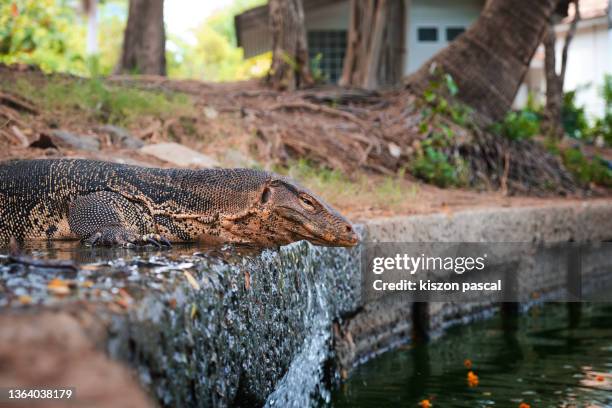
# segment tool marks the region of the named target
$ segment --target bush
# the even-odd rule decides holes
[[[519,111],[512,111],[507,114],[503,121],[495,124],[490,129],[495,133],[512,140],[522,140],[529,139],[540,132],[540,122],[541,118],[539,113],[528,107]]]
[[[605,105],[604,117],[596,120],[593,131],[592,132],[594,136],[601,135],[608,146],[612,146],[612,75],[606,74],[604,78],[604,84],[601,90],[601,95],[604,99]]]
[[[562,111],[561,115],[562,119],[562,124],[565,132],[572,138],[586,140],[590,139],[592,133],[587,120],[585,110],[583,106],[576,106],[576,90],[565,92],[564,97]]]
[[[567,169],[581,182],[585,184],[592,183],[608,187],[612,187],[612,171],[606,162],[597,156],[591,159],[586,158],[579,148],[571,148],[563,151],[561,154],[562,159]]]
[[[468,169],[465,163],[462,159],[457,159],[456,163],[452,163],[444,152],[427,145],[423,150],[411,163],[411,171],[415,176],[440,187],[461,186],[467,184],[468,174]]]

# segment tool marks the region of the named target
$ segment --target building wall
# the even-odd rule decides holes
[[[312,30],[348,30],[349,16],[349,2],[347,1],[338,2],[317,8],[313,11],[305,12],[305,24],[307,31]],[[244,57],[248,58],[270,51],[272,46],[270,34],[268,26],[263,21],[260,25],[245,28],[241,41],[244,52]]]
[[[564,87],[566,91],[582,87],[581,91],[577,92],[577,103],[586,107],[587,114],[592,117],[601,117],[604,112],[604,101],[600,94],[600,90],[605,73],[612,74],[612,30],[608,30],[607,26],[602,24],[588,27],[579,31],[574,38],[568,53],[568,63]],[[560,60],[563,41],[557,40],[557,60]]]
[[[608,27],[604,17],[600,18],[582,21],[579,25],[568,52],[568,63],[564,86],[564,91],[579,89],[576,96],[576,101],[579,106],[584,105],[588,116],[591,120],[604,114],[604,101],[600,94],[600,90],[605,73],[612,74],[612,31]],[[521,86],[514,103],[515,109],[525,106],[529,92],[533,95],[538,102],[544,103],[546,86],[542,45],[531,63],[529,71],[524,82]],[[561,55],[567,27],[563,26],[557,28],[556,56],[557,70],[560,70]]]
[[[263,25],[261,26],[245,28],[241,40],[241,46],[244,52],[244,58],[249,58],[271,51],[272,46],[271,37],[268,28]]]
[[[412,0],[406,10],[406,20],[408,24],[406,32],[405,44],[407,44],[407,50],[405,58],[404,73],[409,74],[415,71],[432,56],[447,45],[446,34],[446,27],[463,27],[467,29],[478,17],[484,5],[484,0]],[[417,36],[418,28],[436,27],[438,31],[438,39],[434,42],[419,42]]]
[[[339,2],[324,6],[311,11],[305,12],[305,24],[307,30],[348,30],[350,9],[349,6],[349,1]]]

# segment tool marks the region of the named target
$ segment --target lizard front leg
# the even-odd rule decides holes
[[[121,246],[131,247],[131,246],[151,244],[159,247],[164,246],[170,246],[170,242],[164,237],[157,234],[153,218],[144,207],[116,193],[101,191],[79,197],[70,203],[68,218],[70,228],[86,245]]]

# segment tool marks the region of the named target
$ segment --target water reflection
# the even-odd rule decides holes
[[[196,244],[178,244],[169,249],[160,250],[152,246],[134,248],[108,247],[86,247],[75,241],[30,242],[20,249],[20,257],[10,256],[8,248],[0,250],[0,306],[26,306],[34,304],[50,304],[75,299],[83,299],[126,304],[126,300],[117,295],[123,294],[131,299],[140,297],[148,290],[159,290],[163,287],[185,280],[184,273],[196,273],[198,263],[203,260],[213,263],[240,264],[247,257],[252,257],[261,253],[262,249],[244,246],[229,246],[213,247]],[[58,265],[74,265],[71,269]]]
[[[612,305],[608,303],[588,304],[549,304],[531,309],[527,314],[503,314],[491,320],[451,329],[445,337],[433,342],[390,352],[356,369],[347,382],[333,392],[331,407],[416,407],[422,399],[429,399],[435,407],[518,407],[521,402],[527,402],[533,407],[612,407]],[[466,381],[467,369],[463,365],[465,358],[473,362],[472,370],[479,376],[479,385],[470,389]]]

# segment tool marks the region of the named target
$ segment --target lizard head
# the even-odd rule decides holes
[[[282,177],[275,176],[263,190],[261,198],[261,203],[268,208],[274,221],[271,229],[292,241],[304,239],[316,245],[349,247],[355,245],[360,241],[350,222],[324,201],[311,192],[291,181]]]

